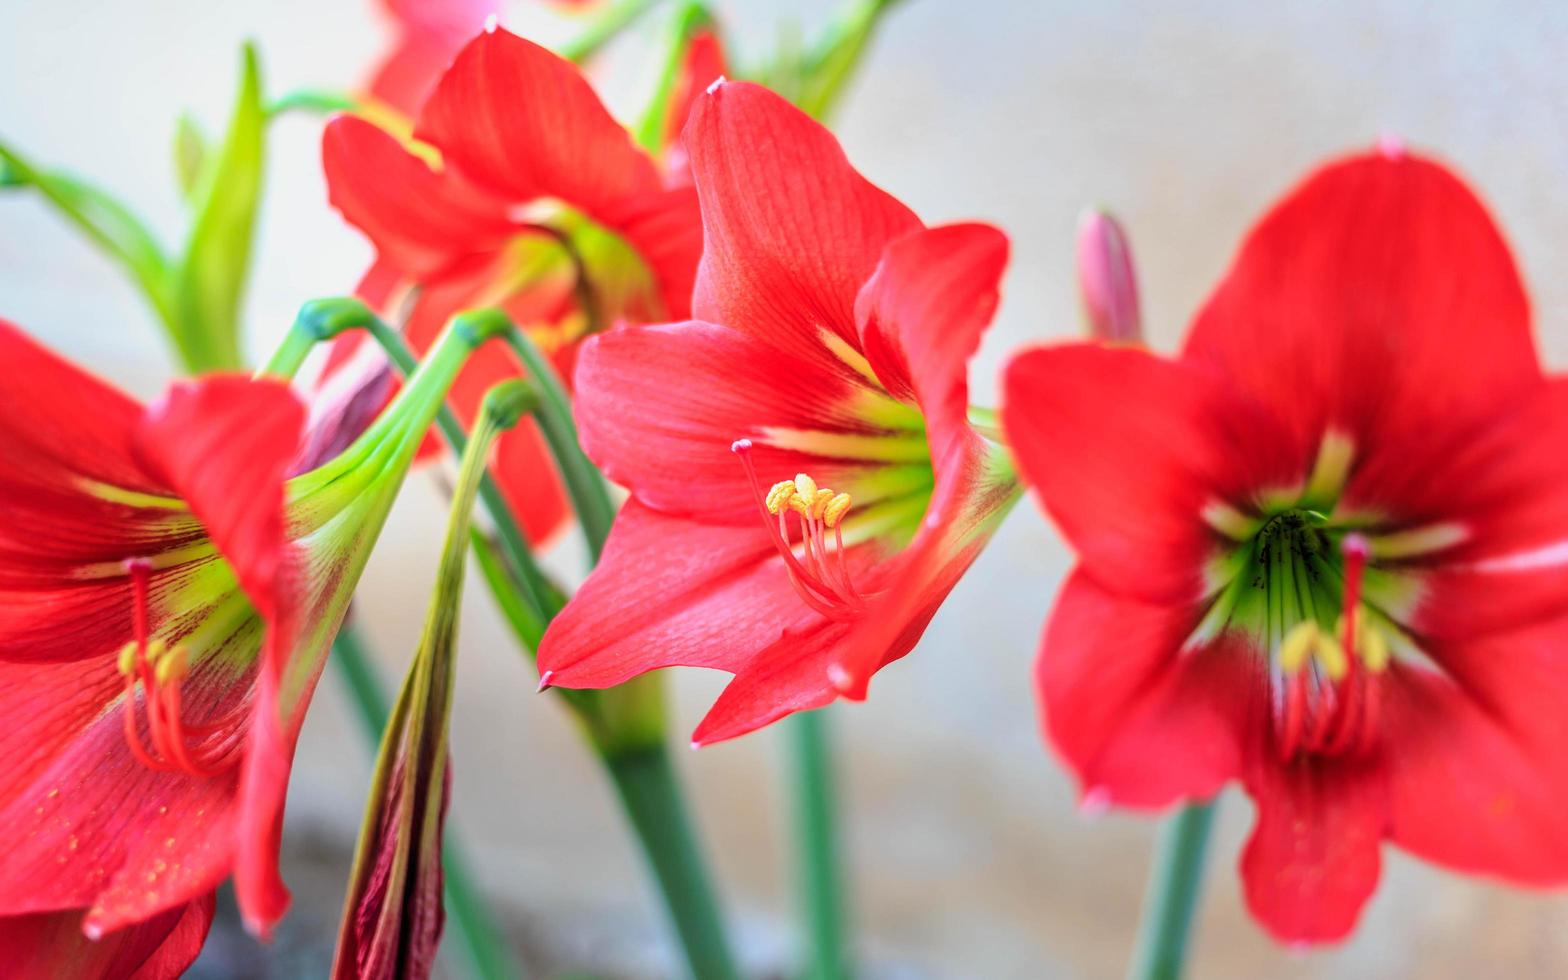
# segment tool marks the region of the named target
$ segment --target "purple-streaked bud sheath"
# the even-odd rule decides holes
[[[1091,209],[1081,218],[1077,240],[1077,266],[1079,286],[1089,333],[1096,339],[1113,342],[1129,343],[1142,341],[1141,315],[1135,271],[1129,242],[1120,224],[1107,212]]]

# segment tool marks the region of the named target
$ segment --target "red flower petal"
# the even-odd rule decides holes
[[[284,601],[281,595],[289,549],[283,522],[283,481],[300,447],[306,412],[285,383],[274,380],[220,375],[172,385],[162,400],[149,407],[136,433],[134,448],[144,467],[177,493],[201,521],[260,615],[271,621],[281,614]]]
[[[137,762],[126,745],[121,714],[123,682],[112,653],[90,660],[41,665],[0,663],[0,747],[9,762],[0,776],[0,822],[15,838],[0,856],[0,910],[13,914],[92,906],[88,923],[107,934],[209,893],[229,873],[234,831],[234,774],[205,778],[152,770]],[[209,717],[229,711],[231,685],[205,682],[199,666],[186,685],[186,710],[193,719]],[[215,666],[229,680],[229,666]]]
[[[210,930],[215,910],[215,895],[210,894],[93,941],[82,933],[83,910],[79,909],[0,918],[0,959],[10,980],[175,980],[196,960]]]
[[[1387,791],[1384,773],[1377,762],[1352,762],[1305,758],[1284,765],[1264,758],[1251,765],[1246,785],[1257,806],[1257,822],[1243,852],[1240,866],[1247,902],[1254,916],[1280,941],[1290,943],[1317,943],[1341,940],[1354,928],[1362,907],[1375,889],[1380,873],[1380,843],[1387,816]]]
[[[775,94],[750,83],[723,83],[697,102],[684,135],[704,220],[705,250],[699,270],[693,307],[695,317],[749,333],[802,358],[823,360],[839,370],[845,368],[823,345],[824,330],[855,349],[859,343],[854,314],[855,298],[891,241],[921,227],[913,212],[855,172],[832,133]]]
[[[1105,591],[1080,569],[1064,584],[1046,628],[1035,673],[1046,735],[1079,777],[1088,798],[1134,807],[1162,807],[1183,798],[1208,798],[1241,773],[1249,707],[1263,695],[1263,677],[1255,673],[1256,655],[1239,640],[1229,638],[1198,650],[1181,650],[1197,622],[1195,609],[1147,604]]]
[[[1568,761],[1563,754],[1568,732],[1568,620],[1559,619],[1537,627],[1440,648],[1433,652],[1447,674],[1396,664],[1385,685],[1385,746],[1390,782],[1390,838],[1413,853],[1460,871],[1497,875],[1516,882],[1540,885],[1559,884],[1568,879],[1568,839],[1563,832],[1563,813],[1568,810]]]
[[[748,479],[730,444],[741,437],[754,441],[753,460],[764,481],[785,479],[805,470],[821,483],[854,493],[854,475],[869,464],[846,454],[864,449],[840,450],[821,441],[821,435],[877,436],[886,433],[865,420],[866,408],[887,396],[842,372],[824,369],[821,361],[789,354],[752,334],[696,321],[678,324],[624,328],[596,336],[581,346],[576,375],[576,414],[585,450],[615,482],[627,486],[640,501],[659,510],[754,526],[759,517]],[[904,433],[917,455],[925,455],[919,434]],[[823,450],[809,452],[812,436]]]
[[[714,31],[701,28],[690,37],[680,69],[668,101],[664,138],[664,166],[671,184],[687,187],[691,182],[689,160],[680,138],[695,103],[716,80],[727,74],[726,62],[720,39]]]
[[[415,135],[439,148],[448,164],[511,200],[557,197],[610,226],[627,201],[658,191],[663,187],[652,162],[607,110],[575,66],[537,45],[500,29],[479,35],[463,49],[426,104]]]
[[[433,171],[427,163],[407,151],[396,138],[370,123],[354,116],[342,116],[330,122],[323,133],[322,154],[330,203],[374,243],[381,261],[389,263],[407,277],[420,279],[435,275],[459,260],[500,247],[519,232],[517,224],[508,217],[505,202],[485,194],[450,173]]]
[[[968,406],[967,365],[995,311],[999,298],[999,282],[1008,258],[1009,242],[1001,230],[982,224],[956,224],[918,231],[888,245],[873,276],[860,291],[855,308],[862,350],[886,388],[901,398],[916,398],[931,430],[938,432],[965,425]]]
[[[1087,575],[1123,594],[1151,601],[1190,602],[1202,594],[1204,562],[1217,552],[1217,540],[1201,517],[1208,504],[1242,499],[1256,488],[1286,484],[1299,477],[1298,464],[1261,411],[1233,397],[1204,371],[1132,349],[1082,344],[1032,350],[1015,357],[1005,372],[1003,421],[1021,472],[1079,554]]]
[[[416,112],[463,45],[483,29],[487,17],[500,13],[499,0],[383,0],[382,5],[398,24],[399,36],[397,45],[374,73],[369,92],[389,105],[411,116]]]
[[[792,713],[826,706],[840,695],[830,679],[828,669],[838,645],[848,631],[846,624],[832,624],[820,619],[805,628],[789,630],[771,646],[756,653],[749,664],[739,671],[727,686],[691,735],[693,747],[709,745],[744,735]]]
[[[778,641],[789,626],[817,619],[793,592],[782,564],[760,524],[728,527],[662,515],[632,499],[618,513],[599,566],[551,625],[538,651],[538,666],[551,682],[567,687],[607,688],[653,669],[681,665],[740,671],[759,653]]]
[[[1540,376],[1530,331],[1529,308],[1511,254],[1485,209],[1466,186],[1438,164],[1415,158],[1366,155],[1327,166],[1273,209],[1248,237],[1226,278],[1196,319],[1184,357],[1215,365],[1254,396],[1286,413],[1299,450],[1310,460],[1325,426],[1336,426],[1354,438],[1359,448],[1417,440],[1449,420],[1473,417],[1478,409],[1499,405]]]

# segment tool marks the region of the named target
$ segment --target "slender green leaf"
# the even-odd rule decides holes
[[[64,217],[80,229],[126,271],[140,289],[162,321],[171,323],[173,306],[169,288],[170,264],[163,248],[136,215],[108,193],[67,174],[42,169],[5,144],[0,145],[0,187],[34,189]]]
[[[197,191],[200,187],[203,171],[211,156],[207,138],[191,116],[183,114],[177,119],[173,152],[177,184],[183,198],[189,203],[194,203]]]
[[[178,342],[191,370],[232,369],[241,365],[239,315],[248,273],[258,205],[263,179],[266,118],[255,48],[248,44],[244,47],[242,80],[224,143],[214,163],[204,168],[196,195],[196,213],[175,278],[174,296]]]

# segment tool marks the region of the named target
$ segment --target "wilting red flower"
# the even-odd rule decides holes
[[[576,67],[537,45],[498,29],[473,39],[442,78],[419,117],[412,148],[362,118],[342,117],[328,125],[322,152],[332,203],[376,245],[378,258],[361,291],[369,303],[388,310],[412,295],[405,331],[412,346],[423,349],[455,311],[499,306],[528,331],[569,377],[575,344],[586,334],[624,322],[649,322],[687,316],[702,230],[692,189],[668,187],[657,166],[608,112]],[[502,439],[497,451],[497,479],[530,536],[539,541],[568,516],[564,494],[537,427],[527,421]],[[465,424],[470,422],[491,384],[522,371],[511,352],[497,345],[474,359],[454,391],[454,405]]]
[[[75,956],[143,956],[165,965],[195,954],[211,920],[211,892],[232,871],[246,923],[265,935],[290,899],[276,869],[282,811],[294,746],[308,700],[351,593],[416,447],[462,358],[464,339],[433,352],[422,379],[350,449],[314,470],[289,478],[301,446],[305,411],[283,382],[222,375],[173,385],[163,399],[146,409],[0,322],[0,459],[0,743],[8,763],[0,774],[0,822],[11,837],[0,858],[0,916],[0,948],[0,962],[58,963]],[[53,946],[63,915],[93,938],[130,929],[96,952]]]
[[[679,664],[723,669],[737,675],[694,734],[699,744],[737,736],[794,711],[825,705],[841,693],[863,698],[870,674],[908,651],[1017,493],[1006,456],[968,423],[966,364],[994,310],[1008,243],[999,231],[979,224],[925,228],[911,211],[855,173],[832,135],[779,97],[753,84],[724,83],[699,100],[684,135],[704,217],[706,247],[695,293],[695,322],[621,329],[591,339],[579,359],[577,414],[585,449],[610,477],[631,490],[597,569],[553,624],[538,652],[545,681],[569,687],[608,687],[650,670]]]
[[[1568,618],[1568,386],[1541,373],[1532,344],[1528,304],[1507,247],[1472,192],[1437,164],[1388,152],[1335,163],[1309,178],[1254,229],[1174,361],[1136,350],[1079,343],[1021,353],[1006,371],[1005,427],[1025,476],[1080,556],[1047,626],[1037,670],[1047,733],[1097,802],[1149,808],[1210,794],[1239,778],[1259,813],[1240,865],[1251,910],[1279,939],[1324,942],[1346,936],[1377,883],[1382,839],[1448,867],[1535,885],[1568,879],[1568,755]]]

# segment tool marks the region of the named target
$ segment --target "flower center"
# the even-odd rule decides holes
[[[183,718],[182,687],[191,670],[189,651],[182,643],[171,646],[150,636],[149,597],[152,566],[146,559],[133,559],[124,563],[133,591],[133,639],[121,648],[117,667],[124,678],[123,726],[125,739],[133,757],[150,769],[207,777],[224,773],[239,761],[240,738],[235,737],[246,712],[243,705],[217,718],[195,725]],[[146,738],[144,742],[139,718],[145,718]]]
[[[746,471],[762,521],[776,550],[784,561],[786,572],[797,594],[810,608],[835,621],[850,621],[867,609],[867,598],[855,588],[846,562],[842,523],[852,504],[850,495],[819,486],[809,475],[800,472],[791,480],[778,481],[765,493],[751,457],[751,440],[742,438],[731,445]],[[800,552],[798,556],[791,542],[795,531],[789,519],[792,514],[797,518]]]

